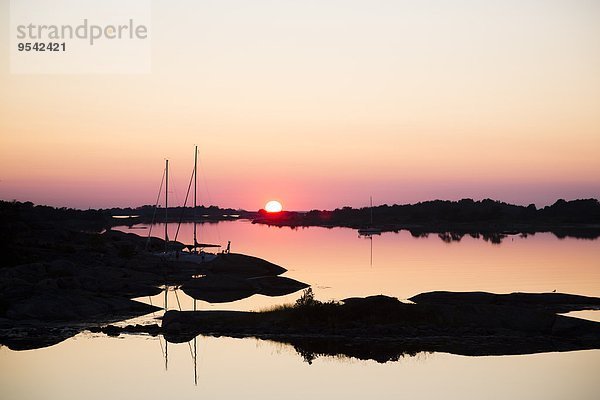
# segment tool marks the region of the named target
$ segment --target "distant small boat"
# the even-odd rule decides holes
[[[382,231],[381,230],[380,228],[373,227],[373,213],[372,196],[370,196],[370,222],[369,227],[365,228],[358,229],[358,234],[362,236],[365,236],[380,235]]]

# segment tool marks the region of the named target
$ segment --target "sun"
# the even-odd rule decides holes
[[[269,212],[273,213],[282,211],[282,207],[281,203],[275,200],[270,200],[272,201],[267,202],[265,206],[265,210],[268,212]]]

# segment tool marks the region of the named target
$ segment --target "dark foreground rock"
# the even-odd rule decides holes
[[[482,292],[458,292],[436,291],[417,295],[409,299],[414,302],[420,304],[443,304],[450,305],[452,304],[493,305],[519,307],[529,307],[555,313],[563,313],[580,310],[593,310],[600,309],[600,298],[558,293],[523,293],[497,294]]]
[[[245,279],[233,276],[220,274],[218,275],[210,275],[188,281],[182,287],[183,292],[195,299],[215,303],[231,302],[245,298],[255,294],[260,294],[268,296],[280,296],[290,294],[308,287],[307,284],[286,277],[274,276],[267,276]]]
[[[322,303],[314,301],[301,305],[286,307],[266,312],[205,311],[199,312],[168,311],[163,318],[162,331],[166,339],[172,342],[185,342],[200,334],[207,335],[241,337],[254,337],[291,344],[309,361],[319,355],[342,355],[385,362],[420,352],[445,352],[464,355],[503,355],[591,349],[600,349],[600,323],[555,314],[555,310],[600,309],[600,299],[560,294],[522,294],[502,295],[500,304],[476,299],[495,298],[492,294],[478,293],[474,302],[468,301],[472,296],[462,293],[444,292],[445,302],[407,304],[386,296],[347,299],[340,303]],[[437,296],[424,294],[416,297],[431,300]],[[548,304],[552,304],[551,308],[543,308]]]
[[[235,276],[241,278],[248,278],[268,276],[276,276],[285,273],[286,269],[257,257],[234,253],[220,254],[217,259],[206,264],[206,273],[213,274]]]
[[[238,282],[252,289],[238,292],[226,301],[241,299],[254,294],[277,295],[303,289],[305,284],[278,276],[287,270],[260,258],[239,254],[221,254],[213,261],[200,264],[180,261],[176,257],[166,258],[159,253],[165,249],[165,242],[157,238],[143,238],[134,234],[110,230],[100,233],[84,231],[81,224],[65,224],[61,222],[31,220],[24,216],[8,222],[2,231],[12,233],[1,244],[4,256],[0,260],[0,343],[15,349],[42,347],[57,343],[85,329],[144,315],[160,309],[132,299],[158,295],[167,287],[189,286],[190,293],[195,293],[194,284],[199,281],[208,284],[201,288],[209,293],[214,293],[213,297],[200,295],[195,297],[208,301],[223,301],[222,294],[215,290],[218,282]],[[168,243],[172,248],[183,248],[183,243]]]

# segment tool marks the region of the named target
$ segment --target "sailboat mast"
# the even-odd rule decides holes
[[[164,161],[166,161],[165,168],[165,253],[167,252],[168,248],[168,194],[168,184],[169,178],[168,174],[169,170],[168,169],[169,163],[168,159]]]
[[[373,223],[373,211],[372,200],[372,196],[370,196],[370,224],[372,227]]]
[[[194,224],[194,233],[193,231],[194,237],[193,236],[194,244],[194,253],[197,253],[197,247],[196,249],[197,243],[196,222],[196,218],[197,196],[197,159],[198,151],[197,146],[195,146],[194,169],[194,208],[193,212]]]
[[[194,347],[194,358],[193,356],[194,364],[194,382],[196,387],[198,384],[197,362],[197,337],[194,337],[193,344],[194,344],[193,349]]]
[[[168,297],[168,292],[169,288],[168,285],[165,285],[164,309],[165,314],[168,310],[168,303],[167,305]],[[165,358],[165,371],[169,370],[168,369],[168,342],[165,337],[165,354],[164,352]]]

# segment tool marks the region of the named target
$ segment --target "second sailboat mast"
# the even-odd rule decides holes
[[[197,196],[197,159],[198,151],[197,146],[195,146],[194,169],[194,208],[193,212],[194,224],[194,230],[193,235],[194,235],[193,239],[194,243],[194,253],[197,253],[197,247],[196,249],[197,243],[196,222],[196,218]]]
[[[167,253],[168,249],[168,240],[169,242],[168,235],[168,184],[169,178],[168,173],[169,173],[168,169],[169,163],[168,159],[164,161],[166,161],[165,168],[165,253]]]

